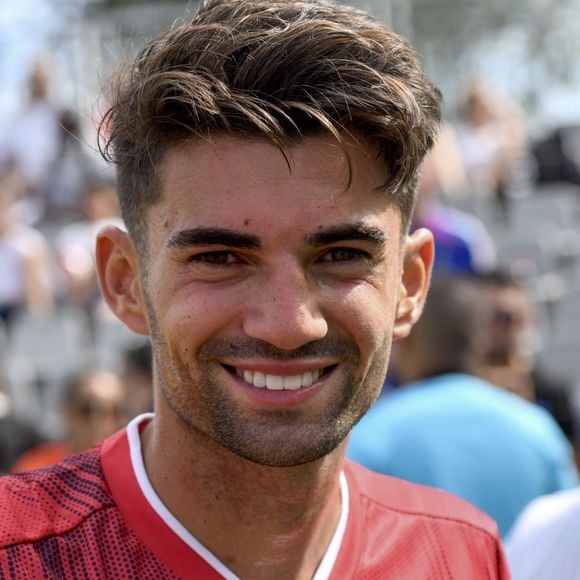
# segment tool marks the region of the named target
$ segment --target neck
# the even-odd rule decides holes
[[[326,550],[337,524],[340,513],[340,495],[338,477],[346,443],[329,455],[313,463],[285,468],[262,466],[241,458],[183,425],[176,425],[175,419],[157,415],[142,433],[143,452],[146,470],[156,492],[168,508],[193,535],[239,576],[245,578],[311,578]]]

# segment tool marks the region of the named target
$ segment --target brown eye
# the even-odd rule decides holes
[[[350,250],[344,249],[339,249],[332,252],[331,251],[332,261],[345,261],[354,259],[358,257],[357,253]]]
[[[322,257],[322,261],[327,262],[347,262],[355,260],[368,259],[368,254],[361,250],[353,248],[333,248],[325,253]]]
[[[194,255],[189,258],[190,263],[206,264],[211,265],[228,265],[236,262],[236,258],[230,251],[214,251],[212,252],[206,252]]]

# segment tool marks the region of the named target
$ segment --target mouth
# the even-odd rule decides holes
[[[278,375],[244,369],[240,369],[229,365],[223,365],[227,371],[239,377],[253,387],[276,391],[287,390],[298,390],[302,388],[310,387],[331,372],[338,365],[333,365],[323,368],[310,370],[300,374],[290,375]]]

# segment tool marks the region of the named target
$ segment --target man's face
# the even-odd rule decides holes
[[[155,358],[157,401],[161,415],[173,415],[200,436],[213,440],[236,454],[263,465],[292,466],[318,459],[336,447],[377,397],[386,371],[397,305],[401,288],[403,241],[399,211],[387,195],[374,189],[386,179],[385,169],[370,149],[349,145],[353,174],[347,190],[347,160],[331,138],[312,137],[282,152],[265,142],[216,137],[210,142],[192,142],[169,151],[161,164],[162,200],[148,211],[148,257],[142,281]]]
[[[492,355],[508,357],[521,350],[532,324],[531,308],[524,289],[514,286],[490,286],[487,291],[491,311],[490,315],[489,334],[490,351]]]

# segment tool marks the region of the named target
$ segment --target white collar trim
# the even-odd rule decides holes
[[[139,427],[141,423],[152,419],[154,415],[150,413],[145,413],[134,418],[127,427],[127,433],[132,467],[139,486],[146,499],[153,509],[168,527],[193,550],[227,580],[239,580],[237,576],[230,570],[191,534],[167,508],[156,493],[150,481],[144,466]],[[328,580],[337,558],[346,530],[349,508],[349,493],[347,481],[345,475],[341,471],[339,479],[341,499],[341,512],[337,526],[327,549],[314,575],[312,580]]]

